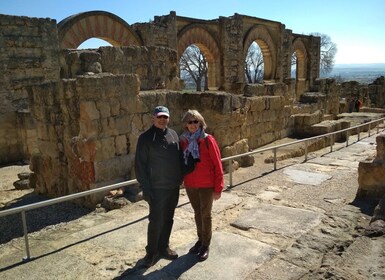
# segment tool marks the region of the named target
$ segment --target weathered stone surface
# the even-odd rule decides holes
[[[20,190],[24,190],[30,188],[29,185],[29,180],[27,179],[22,179],[17,181],[13,184],[15,188],[15,189]]]
[[[21,172],[23,173],[18,173],[17,175],[20,180],[29,179],[29,178],[31,174],[30,172]]]
[[[102,204],[102,207],[106,209],[108,211],[115,209],[119,209],[129,204],[130,202],[124,197],[117,197],[119,198],[111,197],[104,197]]]
[[[297,237],[309,229],[317,225],[321,222],[321,217],[319,213],[306,210],[302,210],[294,208],[262,204],[258,204],[253,208],[247,211],[246,211],[235,220],[232,224],[234,226],[241,229],[246,230],[253,228],[265,233],[275,234],[279,234],[290,237]]]
[[[289,169],[286,169],[284,173],[290,177],[293,181],[300,184],[304,184],[316,186],[327,180],[331,179],[331,176],[326,174],[306,171],[288,168]]]
[[[384,178],[385,170],[385,162],[369,162],[363,161],[359,163],[358,172],[358,176],[359,188],[357,192],[357,198],[369,198],[373,199],[378,200],[385,195],[385,176]]]
[[[382,134],[378,136],[377,135],[376,140],[377,145],[376,148],[377,151],[375,161],[378,162],[385,162],[385,134]]]

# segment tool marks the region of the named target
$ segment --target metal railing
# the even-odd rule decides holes
[[[380,128],[379,124],[383,124],[385,118],[381,118],[379,119],[355,126],[340,130],[316,136],[294,141],[287,143],[255,150],[245,153],[228,157],[222,159],[222,162],[227,162],[229,167],[229,187],[233,186],[232,174],[233,172],[232,160],[240,158],[245,156],[254,155],[254,154],[272,150],[273,152],[273,156],[274,170],[278,169],[277,168],[277,152],[279,148],[281,148],[296,144],[303,143],[305,144],[305,162],[307,161],[308,153],[308,142],[318,139],[330,137],[330,152],[332,152],[336,133],[339,134],[346,132],[346,148],[349,144],[349,138],[351,130],[357,130],[358,141],[360,141],[361,128],[368,127],[368,137],[372,136],[371,135],[371,129],[378,127],[377,128],[377,133],[379,133]],[[375,123],[374,127],[371,126]]]
[[[383,124],[385,118],[381,118],[376,120],[352,127],[329,133],[283,144],[265,148],[255,150],[245,153],[228,157],[222,159],[222,162],[227,162],[229,167],[229,187],[233,187],[233,179],[232,160],[251,155],[271,150],[273,151],[274,159],[274,170],[276,170],[277,154],[278,149],[284,147],[305,142],[305,162],[307,159],[307,150],[308,142],[319,138],[330,137],[330,151],[333,151],[334,138],[336,134],[346,132],[346,146],[349,146],[349,141],[350,131],[357,130],[358,140],[360,142],[360,131],[362,127],[368,126],[368,136],[370,137],[372,129],[377,127],[377,134],[380,128],[379,124]],[[98,188],[51,199],[44,201],[0,211],[0,217],[7,216],[12,214],[21,213],[23,230],[25,244],[26,256],[22,259],[25,261],[31,260],[28,238],[26,211],[43,207],[75,199],[102,192],[105,192],[123,187],[134,185],[139,183],[134,179]],[[373,128],[371,124],[375,124]]]

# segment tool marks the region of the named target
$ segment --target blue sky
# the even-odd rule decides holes
[[[236,1],[228,0],[213,1],[207,0],[203,1],[199,0],[189,1],[171,0],[42,0],[0,0],[0,13],[3,14],[55,19],[58,22],[69,16],[82,12],[94,10],[101,10],[113,13],[125,20],[129,24],[152,21],[155,16],[166,15],[175,10],[177,15],[202,19],[216,19],[222,16],[231,16],[236,13],[280,22],[295,33],[304,34],[315,32],[326,34],[330,36],[333,42],[337,44],[338,51],[335,58],[336,64],[365,63],[385,63],[385,0],[319,0],[315,1],[307,0],[288,0],[252,1],[240,0]]]

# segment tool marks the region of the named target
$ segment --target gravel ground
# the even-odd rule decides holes
[[[30,172],[28,165],[13,165],[0,168],[0,211],[21,206],[46,200],[47,198],[34,193],[32,189],[18,190],[12,184],[19,179],[17,175],[23,172]],[[29,233],[35,232],[47,227],[51,227],[63,223],[79,218],[91,212],[90,210],[68,202],[67,202],[57,204],[44,207],[26,212],[27,225]],[[0,218],[0,244],[6,243],[13,239],[23,235],[22,226],[21,214],[14,214]]]

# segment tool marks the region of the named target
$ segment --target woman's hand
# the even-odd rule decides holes
[[[219,200],[217,199],[221,198],[221,192],[219,193],[214,192],[213,195],[213,199],[215,200]]]

